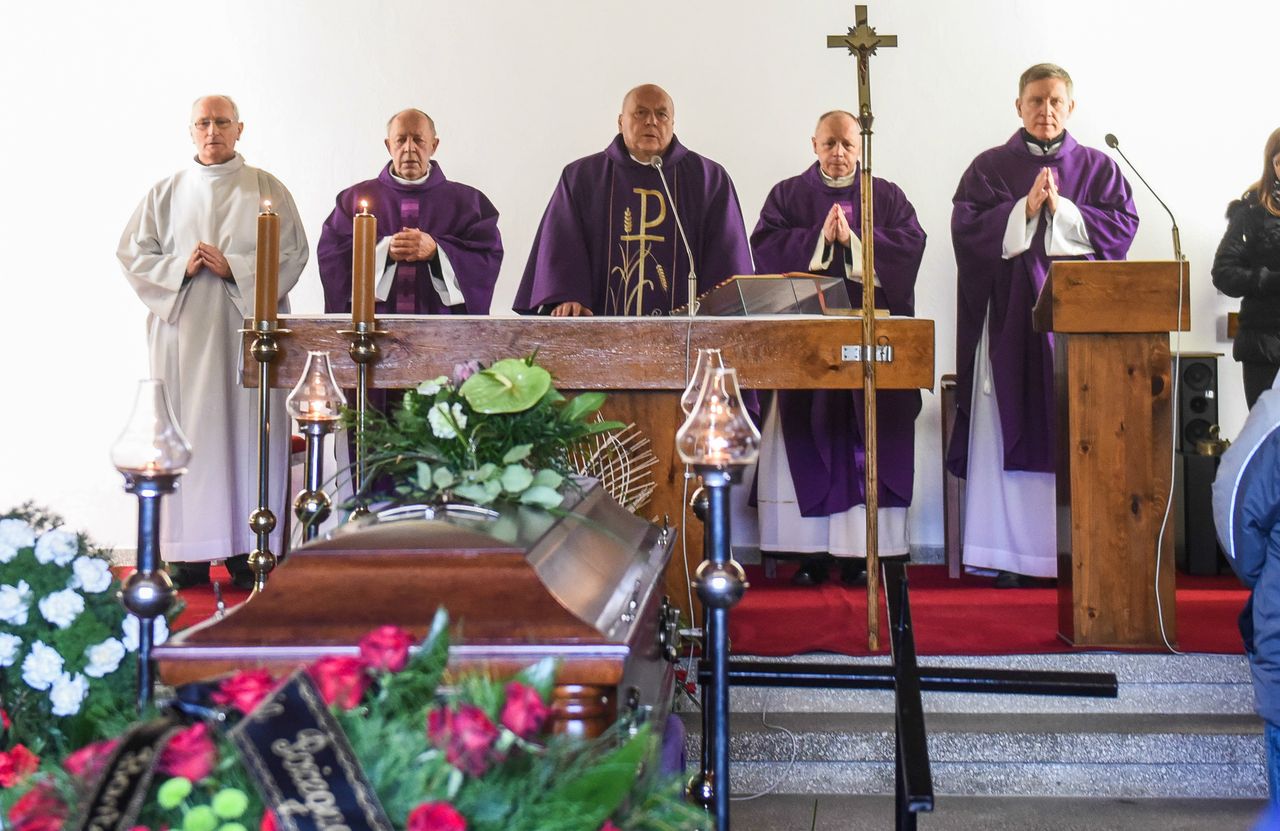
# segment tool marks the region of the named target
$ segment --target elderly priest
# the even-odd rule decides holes
[[[485,195],[473,187],[447,179],[439,163],[432,158],[439,144],[433,120],[421,110],[409,109],[396,114],[388,121],[385,145],[391,158],[378,176],[343,190],[337,197],[336,206],[324,224],[317,252],[327,313],[344,312],[351,310],[352,284],[353,218],[364,201],[377,221],[378,242],[375,251],[377,313],[382,314],[487,314],[503,256],[496,209]]]
[[[952,473],[968,478],[963,555],[967,567],[998,572],[996,586],[1012,588],[1056,575],[1055,480],[1056,417],[1052,338],[1033,329],[1031,311],[1053,259],[1124,260],[1139,225],[1129,186],[1115,162],[1101,152],[1081,145],[1064,129],[1075,105],[1070,75],[1055,64],[1038,64],[1022,74],[1015,106],[1023,125],[1005,144],[981,153],[964,173],[953,199],[952,237],[957,265],[957,414],[947,461]]]
[[[189,130],[197,152],[192,164],[155,185],[138,206],[120,240],[117,255],[128,282],[148,309],[148,338],[152,376],[165,382],[180,425],[193,447],[192,459],[178,491],[168,500],[163,519],[161,549],[179,588],[208,581],[209,560],[226,559],[236,585],[253,584],[245,555],[256,543],[247,521],[257,505],[255,436],[257,427],[256,394],[238,384],[243,320],[253,315],[256,277],[256,222],[263,202],[268,199],[280,218],[278,311],[289,311],[285,295],[296,283],[308,259],[308,246],[299,216],[289,191],[268,172],[248,166],[234,147],[245,129],[234,101],[222,95],[199,98],[193,105]],[[272,508],[278,517],[285,508],[287,470],[277,464],[272,467]],[[271,455],[285,457],[287,433],[277,429],[271,434]]]
[[[688,302],[688,275],[696,272],[696,292],[701,294],[733,275],[751,273],[751,261],[740,206],[732,181],[720,165],[684,147],[674,135],[675,107],[669,95],[657,85],[640,85],[626,94],[618,120],[619,136],[603,151],[570,163],[564,170],[540,224],[513,307],[520,312],[548,312],[554,316],[667,314]]]
[[[866,547],[864,404],[862,391],[778,392],[766,414],[757,480],[761,551],[799,552],[810,556],[795,576],[796,584],[812,585],[826,580],[826,553],[842,558],[842,577],[848,582],[860,574]],[[836,110],[821,116],[811,141],[818,160],[801,174],[778,183],[770,192],[750,241],[757,266],[763,272],[807,271],[845,279],[854,307],[860,306],[864,281],[860,238],[861,202],[859,123],[851,113]],[[919,391],[881,391],[878,396],[879,499],[878,550],[883,557],[909,554],[906,513],[913,495],[914,421],[922,405]],[[897,185],[878,178],[873,183],[876,306],[897,315],[914,315],[914,289],[927,238],[910,203]]]

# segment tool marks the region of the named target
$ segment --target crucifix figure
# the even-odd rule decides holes
[[[873,116],[871,107],[870,58],[879,47],[897,47],[897,36],[878,34],[867,22],[867,6],[855,5],[855,26],[844,35],[832,35],[827,38],[827,48],[847,48],[849,54],[857,56],[859,106],[858,117],[862,141],[860,178],[863,293],[861,352],[865,398],[865,479],[868,648],[877,652],[879,645],[878,595],[879,591],[878,532],[878,506],[877,423],[875,362],[876,352],[874,282],[874,245],[872,204],[871,143]]]

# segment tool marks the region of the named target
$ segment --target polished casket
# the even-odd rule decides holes
[[[295,550],[271,574],[266,589],[224,615],[182,632],[154,651],[165,683],[180,684],[246,668],[265,667],[282,673],[326,655],[356,655],[359,638],[377,626],[392,623],[424,638],[438,607],[447,608],[451,621],[450,670],[483,670],[502,677],[549,656],[560,663],[554,694],[558,730],[596,736],[621,716],[663,726],[674,690],[675,616],[667,611],[661,579],[675,535],[624,510],[594,480],[580,480],[557,512],[505,504],[492,509],[461,505],[396,509],[347,523],[328,535]]]

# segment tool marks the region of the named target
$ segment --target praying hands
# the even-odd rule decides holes
[[[1054,174],[1050,167],[1042,167],[1033,184],[1027,196],[1026,215],[1029,220],[1037,215],[1047,202],[1050,216],[1056,213],[1058,204],[1058,188]]]
[[[437,250],[437,244],[431,235],[415,228],[405,228],[392,236],[389,251],[391,259],[398,262],[413,262],[430,260],[435,257]]]
[[[185,271],[186,277],[192,277],[203,268],[207,268],[220,278],[228,280],[232,278],[230,266],[226,258],[218,248],[200,241],[189,258]]]
[[[852,233],[846,215],[838,203],[832,205],[824,221],[822,231],[825,244],[829,245],[836,241],[848,247]]]

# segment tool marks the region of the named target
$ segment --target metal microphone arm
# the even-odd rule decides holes
[[[1180,234],[1176,219],[1169,208],[1158,195],[1120,148],[1118,141],[1114,134],[1106,134],[1105,139],[1108,146],[1116,151],[1135,175],[1139,178],[1142,183],[1153,196],[1170,217],[1172,225],[1172,235],[1175,257],[1177,261],[1181,262],[1185,259],[1182,252],[1180,241]]]
[[[689,263],[689,271],[687,281],[687,302],[688,316],[695,316],[698,307],[697,292],[697,279],[692,251],[682,225],[677,208],[668,186],[662,167],[662,160],[660,156],[653,156],[649,163],[658,173],[675,221],[678,232],[684,245]]]

